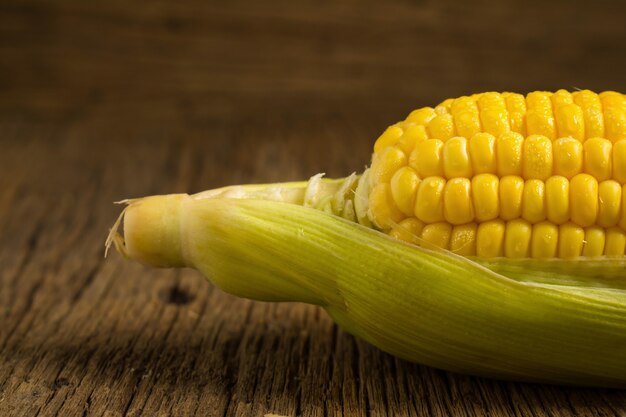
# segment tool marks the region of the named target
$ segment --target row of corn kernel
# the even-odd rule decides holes
[[[562,224],[570,221],[584,227],[595,225],[606,227],[618,226],[626,230],[626,187],[612,180],[600,182],[588,174],[578,174],[570,180],[561,176],[554,176],[545,181],[535,179],[525,180],[518,176],[505,176],[500,178],[492,174],[479,174],[471,179],[457,178],[449,180],[434,175],[421,180],[411,167],[403,167],[396,172],[390,182],[376,185],[370,194],[369,202],[371,218],[377,226],[384,229],[407,217],[414,217],[426,223],[446,222],[457,225],[474,221],[483,222],[499,218],[506,220],[521,218],[533,224],[548,220],[556,224]]]
[[[469,137],[481,132],[485,132],[497,135],[511,131],[523,132],[522,115],[526,108],[520,109],[520,97],[523,102],[523,95],[505,95],[493,92],[475,95],[470,97],[465,96],[454,99],[448,99],[434,109],[427,107],[412,111],[404,122],[425,126],[425,136],[432,138],[437,138],[445,141],[457,135]],[[508,115],[510,109],[512,117]]]
[[[626,247],[626,232],[618,228],[583,227],[570,223],[566,223],[559,226],[548,222],[533,224],[520,219],[509,221],[495,220],[479,224],[473,223],[453,226],[448,223],[425,224],[417,219],[409,218],[397,224],[388,234],[398,239],[420,245],[424,242],[442,248],[450,250],[462,256],[477,256],[483,258],[503,257],[516,258],[571,258],[581,256],[589,257],[610,256],[624,256]]]
[[[526,135],[539,134],[553,140],[559,137],[571,137],[581,141],[593,137],[604,137],[613,142],[626,138],[626,97],[622,94],[610,91],[597,94],[587,90],[570,93],[564,90],[560,90],[555,93],[538,91],[529,93],[525,99],[523,95],[512,93],[483,93],[469,97],[465,96],[447,100],[434,109],[427,107],[413,111],[404,122],[423,126],[427,137],[440,139],[445,141],[455,136],[471,137],[480,131],[497,135],[511,131]]]
[[[581,141],[594,137],[604,137],[614,142],[626,138],[626,97],[622,94],[616,92],[608,91],[598,94],[587,90],[570,93],[564,90],[560,90],[554,93],[544,92],[537,92],[529,93],[526,98],[526,122],[527,134],[540,134],[552,139],[559,137],[571,137]]]
[[[603,138],[592,138],[583,143],[571,138],[562,138],[552,142],[546,136],[532,135],[525,139],[518,133],[509,132],[497,138],[487,133],[477,133],[468,140],[462,137],[456,137],[444,142],[438,139],[429,139],[418,142],[408,158],[406,152],[398,146],[391,146],[374,155],[372,163],[372,183],[389,182],[395,171],[407,164],[415,170],[420,177],[437,176],[448,178],[462,177],[467,178],[483,173],[496,174],[500,176],[517,175],[527,179],[536,179],[545,180],[551,176],[558,175],[571,178],[580,173],[590,174],[599,181],[613,179],[622,184],[626,183],[626,139],[613,143]]]
[[[621,183],[626,183],[626,139],[614,143],[602,138],[592,138],[583,143],[571,138],[562,138],[553,142],[545,136],[532,135],[524,139],[520,134],[511,132],[496,138],[492,135],[485,133],[476,134],[468,140],[458,136],[445,142],[437,139],[429,139],[417,143],[409,158],[409,165],[413,167],[422,178],[434,175],[450,178],[461,177],[470,178],[474,175],[484,173],[503,175],[518,175],[528,179],[546,179],[552,175],[560,175],[570,178],[584,171],[600,180],[613,178]]]

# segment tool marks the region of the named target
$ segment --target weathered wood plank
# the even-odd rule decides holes
[[[269,4],[240,0],[216,4],[196,1],[181,3],[154,1],[143,7],[129,8],[125,1],[55,2],[6,0],[0,14],[0,103],[3,107],[50,108],[70,108],[97,99],[137,105],[173,99],[184,101],[193,107],[194,103],[211,101],[215,112],[237,114],[242,105],[267,106],[269,101],[289,101],[295,97],[307,98],[297,103],[303,108],[330,100],[372,110],[390,107],[396,116],[417,104],[436,102],[444,98],[485,90],[506,90],[521,91],[561,87],[603,89],[624,85],[622,72],[611,69],[623,67],[625,59],[621,52],[624,35],[620,2],[610,1],[591,4],[583,2],[501,2],[481,1],[464,4],[453,1],[339,2],[304,2],[274,1]]]
[[[540,3],[370,2],[253,2],[238,0],[227,4],[154,2],[134,9],[121,1],[8,2],[0,4],[0,358],[0,416],[262,416],[269,413],[293,416],[607,416],[626,415],[626,395],[620,391],[548,386],[488,380],[434,370],[391,357],[341,331],[320,308],[296,304],[268,304],[236,299],[218,290],[193,271],[153,270],[122,261],[118,255],[102,260],[103,240],[119,209],[110,203],[126,197],[172,192],[194,192],[227,184],[301,179],[322,171],[333,177],[360,170],[368,162],[372,140],[387,125],[415,107],[476,90],[575,87],[624,89],[622,41],[625,35],[622,3]]]

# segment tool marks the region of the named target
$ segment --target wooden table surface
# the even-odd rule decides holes
[[[413,108],[475,91],[580,88],[626,90],[624,4],[619,2],[477,2],[429,1],[255,2],[238,0],[219,5],[198,1],[179,2],[149,1],[135,5],[121,0],[41,2],[31,0],[0,2],[0,416],[309,416],[603,416],[626,415],[626,394],[622,391],[503,382],[448,373],[396,359],[340,330],[318,307],[296,304],[271,304],[238,299],[223,293],[192,270],[155,270],[122,260],[117,254],[103,260],[103,241],[119,209],[111,202],[128,197],[175,192],[195,192],[228,184],[303,179],[320,171],[337,177],[364,168],[377,133]]]

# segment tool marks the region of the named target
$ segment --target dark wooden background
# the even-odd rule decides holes
[[[336,177],[364,168],[377,134],[414,108],[475,91],[580,88],[626,90],[626,7],[623,2],[583,1],[456,2],[452,1],[228,1],[1,1],[0,6],[0,416],[261,416],[271,413],[292,416],[510,416],[626,416],[626,393],[619,391],[548,386],[496,381],[451,374],[398,360],[343,332],[317,307],[293,304],[269,304],[236,299],[219,291],[193,271],[154,270],[124,261],[116,254],[103,261],[103,241],[118,211],[111,201],[148,194],[198,191],[228,184],[300,179],[322,171]]]

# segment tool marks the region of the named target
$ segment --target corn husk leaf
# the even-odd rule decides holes
[[[610,261],[578,267],[576,261],[553,263],[550,269],[540,262],[517,263],[499,260],[481,263],[440,250],[435,250],[399,242],[384,234],[319,210],[282,202],[218,196],[214,198],[196,198],[186,202],[181,223],[186,260],[224,290],[239,296],[268,301],[300,301],[320,305],[346,330],[390,353],[415,362],[462,373],[509,379],[556,383],[622,387],[626,385],[626,290],[618,278],[624,278],[624,265]]]

